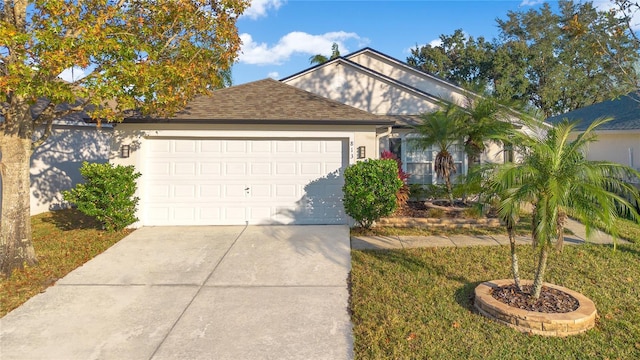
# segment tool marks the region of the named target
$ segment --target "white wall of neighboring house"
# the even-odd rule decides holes
[[[30,195],[31,215],[37,214],[65,207],[61,191],[70,189],[83,181],[79,169],[84,161],[104,163],[108,161],[112,130],[107,124],[100,129],[93,125],[56,125],[46,142],[36,148],[31,158],[30,174],[31,178],[31,191]],[[0,180],[0,204],[2,200],[2,189]]]
[[[104,127],[99,129],[94,126],[61,126],[55,128],[47,141],[36,149],[32,155],[30,172],[31,178],[31,215],[62,208],[66,205],[60,191],[72,189],[76,184],[84,182],[79,170],[84,161],[100,163],[108,162],[112,131],[111,127]]]

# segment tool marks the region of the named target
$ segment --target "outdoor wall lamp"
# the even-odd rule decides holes
[[[121,158],[128,158],[130,155],[130,145],[122,145],[121,147],[120,154]]]
[[[357,147],[357,158],[360,159],[364,159],[366,156],[366,147],[364,146],[361,146]]]

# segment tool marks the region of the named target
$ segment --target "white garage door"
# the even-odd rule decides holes
[[[248,139],[150,139],[145,144],[147,160],[143,175],[145,187],[141,201],[145,225],[234,225],[255,224],[343,224],[347,222],[341,200],[343,180],[342,173],[348,162],[347,140],[335,139],[276,140]]]

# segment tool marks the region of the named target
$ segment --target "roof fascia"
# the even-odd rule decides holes
[[[275,125],[279,124],[284,125],[371,125],[390,126],[394,124],[393,120],[309,120],[272,119],[274,120],[264,119],[180,119],[158,118],[128,118],[123,120],[122,124],[190,124],[236,124],[253,125],[268,124]],[[113,125],[118,125],[118,122]]]

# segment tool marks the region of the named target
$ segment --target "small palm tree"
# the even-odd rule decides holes
[[[514,126],[509,120],[513,105],[506,106],[498,102],[498,100],[491,96],[486,96],[481,98],[468,100],[469,105],[465,109],[461,109],[458,113],[461,119],[457,120],[461,127],[460,131],[464,134],[464,150],[467,156],[470,167],[478,162],[488,143],[501,143],[504,136]]]
[[[453,205],[453,192],[451,180],[451,175],[456,173],[456,168],[452,154],[451,154],[456,144],[460,142],[462,136],[459,124],[457,120],[460,118],[458,114],[459,110],[458,106],[451,104],[435,112],[422,115],[422,123],[415,128],[419,136],[415,141],[418,148],[425,150],[435,145],[438,151],[434,160],[434,171],[438,177],[444,180],[447,189],[450,205]]]
[[[561,249],[564,223],[569,212],[585,225],[588,237],[596,225],[602,226],[615,237],[617,233],[613,223],[622,210],[638,222],[639,214],[628,199],[637,200],[640,196],[637,188],[623,180],[631,176],[640,176],[638,172],[621,164],[603,161],[588,161],[585,156],[586,147],[596,139],[594,129],[611,119],[601,119],[594,122],[573,140],[570,140],[577,123],[564,122],[549,130],[542,139],[519,132],[513,132],[523,157],[518,163],[494,166],[486,182],[493,193],[500,197],[499,214],[512,229],[517,219],[517,213],[523,204],[533,204],[532,219],[532,239],[537,252],[537,262],[531,294],[532,298],[539,298],[547,263],[548,254],[554,243]]]
[[[322,54],[318,54],[314,55],[309,58],[310,62],[310,64],[322,64],[329,61],[339,57],[341,56],[338,46],[338,44],[334,42],[332,45],[332,52],[330,57],[328,58]]]

